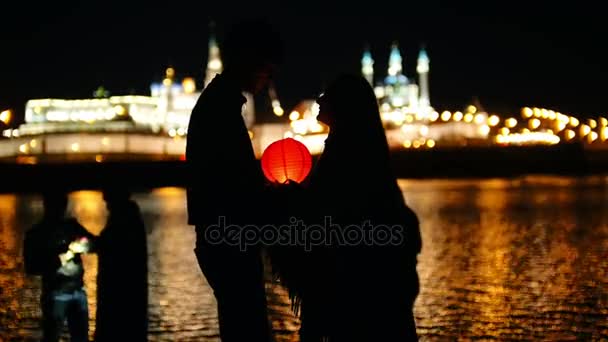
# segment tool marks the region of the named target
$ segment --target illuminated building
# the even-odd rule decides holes
[[[168,67],[162,82],[151,84],[149,96],[133,95],[85,99],[38,99],[30,100],[26,103],[25,122],[16,129],[4,130],[3,136],[11,139],[2,141],[0,145],[0,158],[34,156],[57,157],[68,154],[72,155],[91,156],[97,161],[106,159],[98,154],[127,155],[145,155],[155,158],[182,158],[184,153],[188,125],[191,112],[201,93],[197,88],[194,78],[186,77],[179,83],[174,68]],[[222,64],[217,43],[212,35],[209,41],[209,57],[205,82],[206,86],[222,69]],[[243,114],[246,125],[253,133],[255,118],[253,98],[250,94],[245,93],[248,102],[243,106]],[[1,116],[8,121],[8,113]],[[283,134],[274,134],[278,139]]]
[[[395,114],[388,114],[398,112],[404,115],[404,120],[409,113],[415,116],[419,119],[427,119],[432,110],[429,95],[429,84],[428,80],[429,64],[430,61],[424,48],[419,53],[417,64],[417,70],[420,86],[403,74],[403,59],[397,43],[392,43],[387,74],[382,82],[373,83],[373,60],[369,51],[365,50],[362,60],[362,67],[363,75],[374,87],[374,91],[379,101],[380,107],[383,114],[383,121],[388,122],[395,121],[400,122],[399,118],[401,114],[397,114],[397,120],[393,120]]]
[[[192,77],[178,79],[175,68],[168,67],[161,82],[151,84],[150,95],[109,96],[101,87],[91,99],[37,99],[26,102],[25,123],[16,128],[3,130],[0,145],[0,158],[17,158],[17,162],[37,162],[39,157],[55,156],[71,160],[78,158],[99,162],[108,160],[115,156],[142,157],[150,159],[172,159],[183,158],[190,115],[201,93]],[[395,42],[391,47],[386,78],[379,82],[375,82],[374,62],[371,51],[365,48],[361,62],[361,73],[372,86],[378,101],[381,118],[385,126],[387,139],[392,149],[422,149],[465,146],[545,145],[579,142],[596,149],[606,148],[608,139],[608,119],[601,117],[583,122],[575,117],[546,109],[525,107],[521,111],[521,118],[488,115],[479,104],[467,106],[463,111],[437,111],[431,106],[429,83],[430,60],[424,48],[419,51],[417,61],[418,84],[404,74],[403,59],[398,46]],[[244,94],[247,99],[242,112],[255,152],[259,156],[266,146],[283,137],[291,137],[304,143],[314,155],[322,152],[329,128],[317,121],[318,107],[314,100],[304,100],[290,112],[285,112],[281,106],[274,85],[270,84],[269,94],[274,115],[281,116],[288,113],[289,122],[256,125],[253,98],[250,94]],[[212,34],[209,39],[209,48],[203,90],[223,68],[219,46]],[[0,124],[5,125],[12,120],[12,111],[0,111]]]

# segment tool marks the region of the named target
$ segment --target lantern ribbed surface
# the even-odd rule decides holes
[[[264,151],[261,160],[261,164],[264,175],[269,181],[283,184],[289,181],[301,182],[306,178],[312,167],[312,158],[310,152],[304,144],[292,138],[286,138],[274,142],[267,147]]]

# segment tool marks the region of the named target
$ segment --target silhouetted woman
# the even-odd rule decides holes
[[[96,331],[95,338],[96,342],[107,341],[147,341],[147,318],[148,296],[147,269],[147,249],[145,228],[138,205],[129,198],[130,194],[125,190],[120,189],[104,190],[104,198],[109,214],[106,226],[98,238],[98,275]]]
[[[312,222],[325,223],[325,229],[338,230],[344,241],[335,238],[330,246],[313,249],[309,280],[302,292],[302,341],[315,340],[328,335],[331,341],[411,341],[416,339],[413,304],[418,292],[418,278],[416,270],[416,257],[421,248],[417,216],[407,207],[390,167],[388,145],[380,117],[376,98],[372,88],[362,76],[342,75],[330,85],[318,100],[320,107],[318,120],[330,126],[330,132],[325,142],[325,148],[310,179],[310,193],[316,206]],[[327,225],[329,216],[332,225]]]

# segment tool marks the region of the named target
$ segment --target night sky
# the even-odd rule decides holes
[[[203,1],[163,1],[160,5],[149,1],[86,1],[4,2],[0,5],[2,19],[0,61],[0,109],[13,108],[22,115],[27,98],[90,98],[94,89],[102,84],[114,94],[148,94],[150,82],[161,80],[165,67],[173,65],[178,77],[193,76],[201,83],[206,60],[209,20],[214,19],[219,41],[231,22],[247,16],[260,15],[270,18],[281,32],[287,47],[285,63],[277,76],[277,92],[287,111],[302,99],[314,96],[340,71],[359,72],[361,53],[366,43],[371,46],[377,78],[385,76],[390,45],[395,40],[400,43],[406,75],[415,77],[415,61],[420,45],[425,44],[431,60],[430,86],[432,103],[436,109],[460,110],[476,96],[487,110],[514,114],[522,106],[541,106],[584,117],[608,114],[608,104],[604,102],[608,73],[608,26],[604,22],[602,10],[581,2],[562,5],[547,1],[466,3],[453,0],[450,5],[423,1],[421,5],[410,1],[389,2],[369,1],[354,5],[350,2],[330,5],[326,2],[294,2],[287,5],[256,5],[257,1],[244,5],[220,5]]]

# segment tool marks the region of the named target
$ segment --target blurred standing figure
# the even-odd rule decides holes
[[[267,23],[259,20],[239,22],[227,35],[223,49],[224,71],[213,79],[200,96],[190,118],[187,141],[186,158],[189,171],[187,200],[189,224],[196,226],[197,239],[195,252],[202,271],[213,290],[217,301],[220,331],[222,342],[241,341],[268,341],[270,336],[263,279],[263,267],[259,248],[253,245],[244,251],[219,239],[212,238],[209,227],[224,220],[227,225],[259,224],[264,183],[262,172],[254,154],[250,137],[242,115],[242,109],[246,101],[243,92],[255,94],[266,87],[282,58],[282,43],[277,32]]]
[[[24,253],[26,273],[42,276],[42,291],[41,295],[43,342],[54,342],[59,340],[66,318],[72,342],[81,342],[88,341],[88,303],[83,280],[84,270],[80,254],[89,252],[95,238],[73,218],[65,217],[68,200],[67,193],[59,191],[46,193],[43,195],[44,213],[43,219],[32,227],[26,234],[24,244]]]
[[[406,204],[390,165],[390,154],[375,95],[370,85],[362,76],[345,74],[337,78],[317,101],[319,105],[318,120],[328,125],[330,130],[324,149],[311,176],[309,190],[317,217],[317,222],[322,222],[327,218],[341,230],[344,242],[334,244],[311,256],[312,270],[302,298],[302,341],[317,341],[328,335],[332,341],[417,341],[413,306],[419,290],[419,281],[416,268],[418,255],[422,246],[417,216]],[[352,238],[370,235],[372,240]]]
[[[109,214],[106,225],[96,242],[99,263],[97,281],[97,308],[95,340],[99,342],[104,341],[147,341],[147,335],[148,321],[147,316],[148,302],[147,253],[146,232],[138,205],[131,199],[128,191],[121,189],[109,189],[104,192],[104,198]]]

